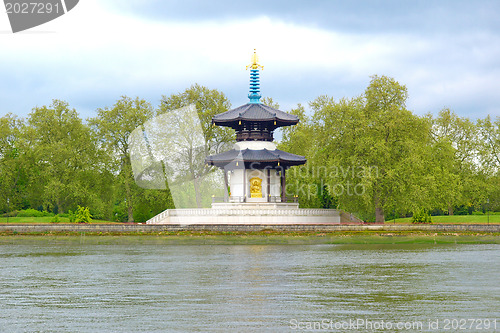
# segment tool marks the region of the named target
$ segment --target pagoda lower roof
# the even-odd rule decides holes
[[[284,151],[263,149],[258,150],[248,149],[238,150],[232,149],[232,150],[215,155],[208,156],[206,159],[206,164],[222,167],[240,162],[244,165],[248,165],[254,163],[270,166],[292,166],[306,164],[306,158],[302,156],[289,153]]]
[[[212,123],[221,126],[227,126],[232,127],[237,125],[240,121],[255,122],[276,122],[275,127],[295,125],[299,122],[298,117],[260,103],[247,103],[247,104],[214,116],[212,119]]]

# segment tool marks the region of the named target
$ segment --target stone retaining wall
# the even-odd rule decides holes
[[[265,230],[286,231],[331,232],[354,231],[376,231],[387,232],[410,231],[437,232],[477,232],[500,233],[500,224],[463,224],[457,225],[447,224],[425,225],[391,225],[387,224],[383,225],[200,225],[168,225],[124,224],[0,224],[0,232],[34,233],[53,232],[90,232],[97,233],[101,232],[106,233],[154,233],[164,231],[194,231],[237,232],[256,232]]]

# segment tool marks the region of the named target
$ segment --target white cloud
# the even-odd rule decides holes
[[[411,99],[409,104],[417,113],[436,112],[443,106],[455,103],[471,104],[475,99],[482,99],[480,115],[489,110],[496,110],[491,103],[499,103],[498,62],[498,37],[479,33],[461,36],[449,41],[450,35],[431,35],[395,33],[350,33],[303,26],[274,20],[264,16],[241,20],[190,22],[164,22],[116,12],[105,2],[86,0],[62,17],[25,33],[1,34],[0,73],[4,78],[0,95],[0,113],[13,112],[23,115],[33,106],[50,103],[51,98],[74,100],[87,116],[96,108],[110,105],[122,94],[145,96],[155,104],[162,94],[178,92],[196,82],[225,91],[234,100],[245,100],[248,74],[243,70],[249,61],[252,50],[256,47],[264,66],[263,83],[269,93],[283,105],[303,103],[323,93],[336,94],[343,92],[352,96],[362,93],[371,74],[392,76],[409,87]],[[339,84],[349,85],[343,89]]]

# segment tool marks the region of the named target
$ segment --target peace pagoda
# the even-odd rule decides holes
[[[276,148],[273,134],[277,128],[296,125],[299,121],[298,117],[265,105],[261,102],[259,70],[264,68],[259,64],[257,55],[254,51],[251,64],[246,69],[250,68],[250,89],[248,103],[212,117],[213,126],[226,126],[234,129],[236,133],[236,142],[231,150],[215,155],[206,156],[206,164],[215,166],[223,170],[225,187],[230,189],[230,194],[225,196],[221,202],[214,201],[211,208],[168,209],[147,221],[148,224],[178,224],[182,225],[199,224],[254,224],[267,225],[363,223],[358,218],[341,210],[329,209],[300,209],[297,196],[287,197],[286,188],[286,170],[293,166],[298,166],[306,163],[305,157],[289,153]]]
[[[299,122],[298,117],[262,104],[260,100],[259,68],[263,68],[258,62],[257,54],[253,53],[250,69],[250,84],[249,103],[215,116],[212,120],[212,125],[232,127],[236,133],[236,144],[232,150],[216,155],[208,156],[206,160],[207,164],[216,166],[224,170],[226,180],[229,173],[231,191],[230,202],[263,203],[287,203],[286,192],[286,170],[292,166],[306,164],[306,159],[302,156],[295,155],[284,151],[278,150],[273,142],[273,134],[276,129],[283,126],[292,126]]]

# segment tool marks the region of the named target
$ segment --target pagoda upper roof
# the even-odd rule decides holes
[[[239,107],[214,116],[212,119],[212,123],[220,126],[226,126],[236,128],[242,122],[273,122],[276,127],[296,125],[299,121],[298,117],[260,103],[248,103]]]
[[[229,164],[236,164],[236,162],[243,162],[247,164],[256,163],[260,163],[273,166],[288,166],[301,165],[306,163],[306,158],[302,156],[290,153],[277,149],[273,150],[263,149],[256,150],[247,148],[247,149],[238,150],[234,149],[215,155],[208,156],[206,159],[207,164],[223,167]]]

